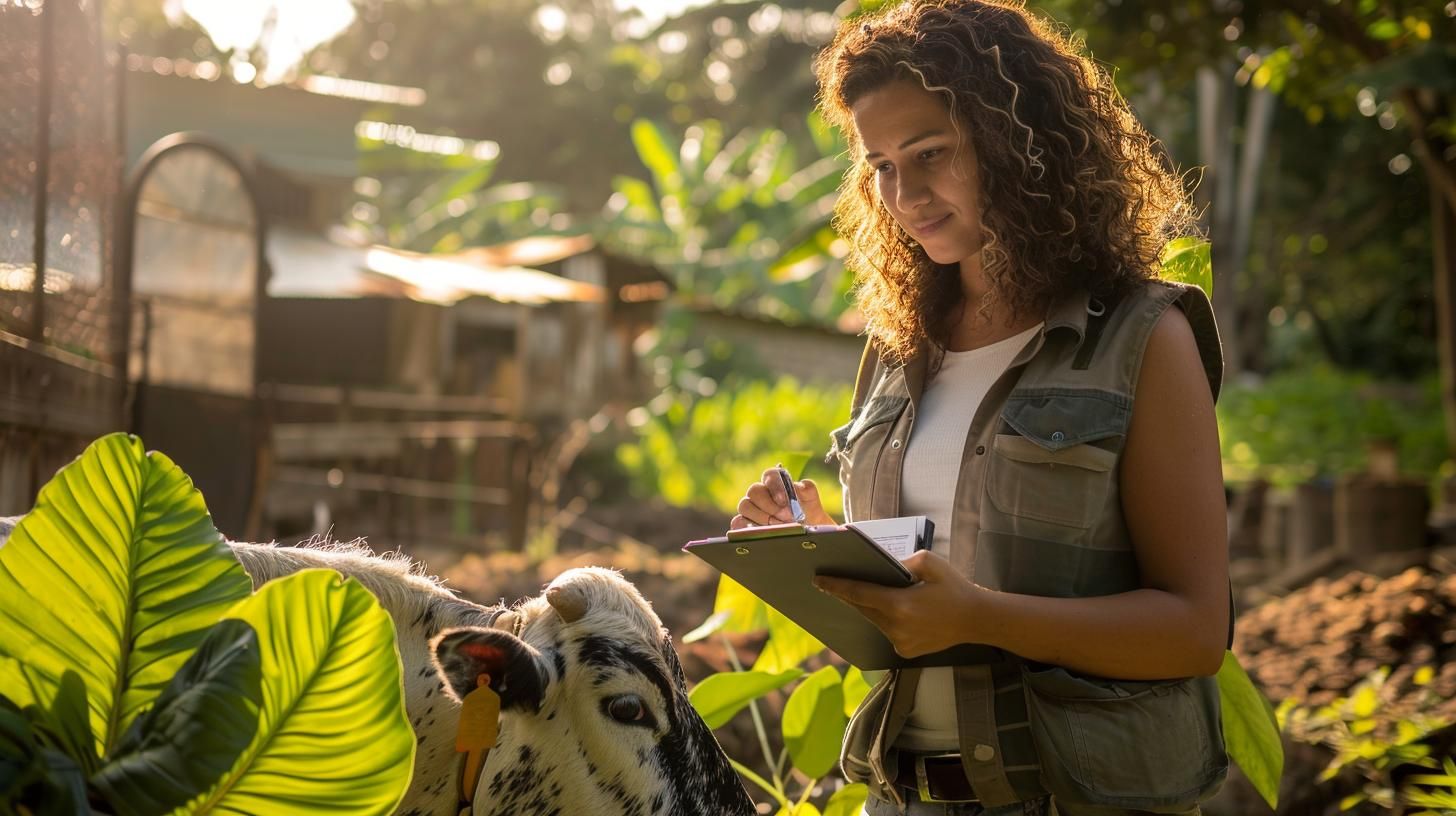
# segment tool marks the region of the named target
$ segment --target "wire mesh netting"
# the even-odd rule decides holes
[[[113,223],[111,208],[116,197],[120,171],[114,115],[108,116],[116,101],[114,70],[108,63],[101,33],[99,0],[49,1],[45,7],[56,16],[52,22],[54,80],[51,86],[50,164],[47,197],[46,259],[47,269],[43,337],[49,344],[89,358],[107,361],[112,360],[113,276],[109,267],[108,239],[102,226]]]
[[[0,330],[23,335],[31,331],[33,315],[34,231],[38,168],[37,130],[40,87],[40,41],[41,23],[38,11],[24,6],[0,2],[0,77],[5,78],[0,83]]]
[[[111,330],[115,297],[106,231],[119,184],[120,162],[116,122],[116,77],[101,34],[101,10],[97,0],[30,0],[0,4],[0,138],[0,282],[0,330],[29,337],[87,358],[107,362],[115,358]],[[37,265],[44,261],[44,302],[38,309],[34,292]],[[37,216],[44,224],[44,237],[37,242]]]

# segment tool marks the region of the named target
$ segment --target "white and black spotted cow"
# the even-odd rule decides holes
[[[478,674],[489,674],[502,701],[501,734],[485,765],[471,808],[476,816],[748,816],[755,808],[712,734],[688,701],[679,662],[658,618],[637,590],[613,571],[594,568],[570,570],[551,583],[544,595],[511,609],[481,606],[458,598],[399,556],[377,556],[360,545],[337,544],[294,547],[232,542],[231,546],[255,584],[306,568],[327,567],[357,579],[378,598],[395,623],[404,676],[406,709],[418,742],[413,780],[398,810],[404,814],[455,814],[461,810],[455,737],[460,695],[472,688]],[[0,519],[1,546],[18,519]]]
[[[754,807],[709,729],[690,705],[678,660],[655,614],[638,592],[613,571],[586,567],[568,572],[551,583],[543,596],[519,607],[521,637],[495,629],[476,627],[445,630],[434,642],[435,658],[452,692],[459,696],[473,689],[480,673],[502,678],[502,731],[483,772],[473,811],[476,816],[603,814],[712,814],[752,814]]]

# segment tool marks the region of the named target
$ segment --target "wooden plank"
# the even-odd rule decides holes
[[[510,407],[508,401],[496,398],[477,396],[412,394],[369,389],[270,383],[260,385],[260,396],[265,399],[309,405],[340,406],[345,405],[360,408],[388,410],[485,415],[505,415]]]
[[[114,367],[0,332],[0,425],[35,429],[88,439],[109,432],[123,429],[123,384],[114,377]]]
[[[388,493],[415,498],[461,501],[496,506],[505,506],[510,500],[509,492],[503,488],[482,487],[376,474],[352,472],[346,474],[341,471],[318,468],[293,467],[276,468],[271,482],[275,485],[292,485],[306,487],[323,487],[346,491]]]
[[[400,456],[403,452],[405,441],[470,439],[533,439],[535,434],[532,426],[508,421],[474,420],[414,421],[306,422],[273,424],[272,431],[274,450],[279,461],[295,461],[324,458],[359,458]]]

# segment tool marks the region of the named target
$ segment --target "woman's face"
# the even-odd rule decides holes
[[[979,170],[969,136],[954,123],[942,98],[909,81],[895,81],[865,95],[850,107],[865,153],[863,158],[874,170],[879,197],[887,210],[912,239],[919,243],[934,262],[953,265],[981,251]]]

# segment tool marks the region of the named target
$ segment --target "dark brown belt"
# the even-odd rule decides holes
[[[903,751],[899,753],[897,784],[917,793],[921,801],[949,803],[954,802],[974,802],[978,800],[969,781],[966,776],[958,753],[936,754],[920,754]]]

